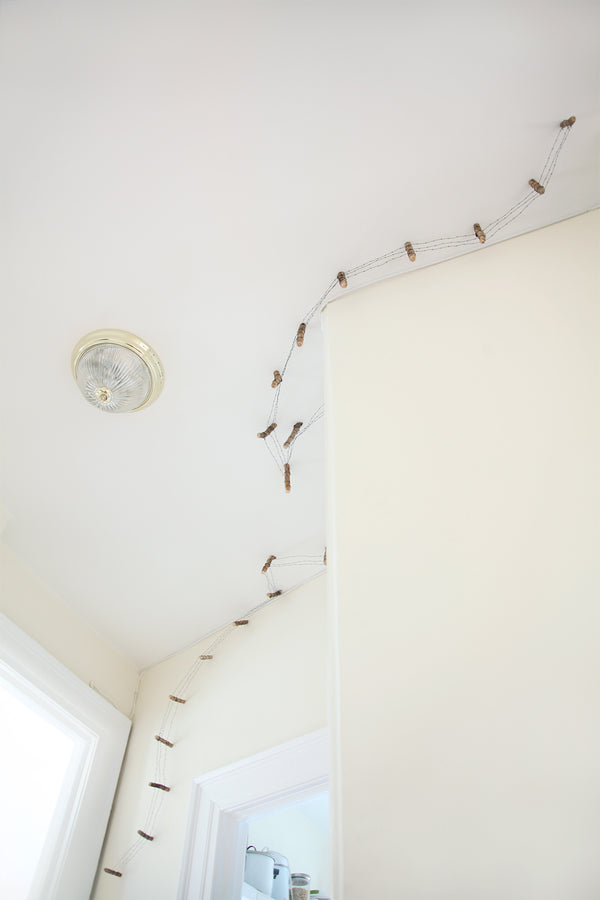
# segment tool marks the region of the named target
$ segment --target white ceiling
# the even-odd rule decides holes
[[[140,665],[148,665],[235,618],[264,598],[263,562],[269,554],[320,553],[325,542],[323,423],[312,429],[295,451],[292,495],[285,495],[279,473],[256,434],[267,423],[273,369],[281,365],[298,323],[338,271],[412,240],[464,233],[475,221],[488,222],[513,204],[542,166],[561,118],[578,116],[549,189],[502,237],[538,227],[600,205],[597,159],[599,118],[597,45],[600,5],[595,2],[409,3],[380,2],[186,2],[175,0],[0,0],[1,227],[2,478],[0,500],[13,515],[3,538],[36,574],[108,639]],[[133,330],[154,346],[167,370],[164,393],[155,405],[134,415],[108,416],[85,405],[70,374],[70,350],[84,333],[104,326]],[[317,320],[309,328],[300,364],[287,381],[279,418],[282,437],[297,419],[305,419],[322,398],[321,342]]]

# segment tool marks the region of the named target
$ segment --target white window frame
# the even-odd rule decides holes
[[[81,900],[90,896],[131,724],[130,720],[84,683],[7,618],[0,613],[0,677],[11,685],[29,703],[75,739],[75,748],[68,777],[47,838],[30,893],[30,900]]]
[[[240,900],[249,818],[271,811],[277,807],[306,799],[328,789],[330,764],[328,729],[320,730],[194,779],[192,787],[177,900]]]

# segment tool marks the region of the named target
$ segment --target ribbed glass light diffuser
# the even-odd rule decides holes
[[[81,391],[90,404],[106,412],[115,413],[131,412],[151,403],[160,392],[164,378],[161,364],[153,350],[144,342],[131,333],[114,330],[90,333],[78,344],[73,353],[73,373]]]
[[[106,344],[92,348],[84,353],[79,361],[77,373],[77,382],[81,391],[91,404],[106,412],[130,412],[142,405],[148,397],[151,387],[151,377],[147,366],[136,353],[124,347],[111,344]]]

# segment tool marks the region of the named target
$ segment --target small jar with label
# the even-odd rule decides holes
[[[290,891],[290,900],[310,900],[310,886],[311,876],[304,873],[293,873],[290,877],[291,886]]]

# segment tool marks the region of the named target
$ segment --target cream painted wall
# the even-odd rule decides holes
[[[599,211],[594,212],[451,261],[363,289],[329,306],[324,315],[328,361],[330,533],[328,538],[334,639],[337,643],[338,685],[331,722],[340,724],[333,778],[341,799],[344,890],[334,896],[342,900],[586,900],[600,896],[600,551],[600,356]]]
[[[318,578],[281,598],[252,617],[248,626],[235,630],[215,652],[213,660],[202,667],[174,724],[175,747],[169,752],[167,778],[172,790],[165,797],[154,842],[143,848],[120,879],[99,873],[94,900],[165,900],[176,897],[192,779],[198,776],[315,730],[326,725],[326,673],[325,578]],[[158,732],[168,696],[196,658],[209,643],[209,639],[147,670],[142,677],[133,728],[101,867],[112,867],[136,837],[137,829],[143,825],[150,793],[147,782],[153,780],[156,743],[153,736]]]
[[[138,671],[134,664],[113,648],[66,604],[29,571],[19,558],[0,541],[0,610],[18,626],[81,679],[95,688],[118,709],[126,715],[131,716],[138,679]]]

